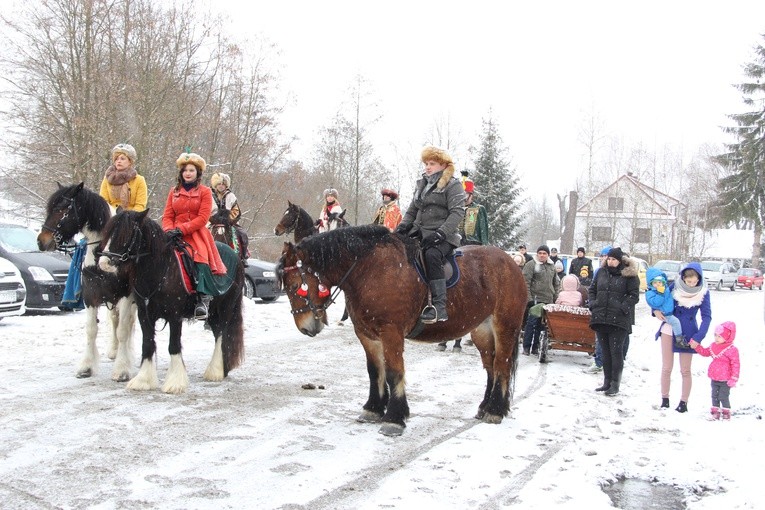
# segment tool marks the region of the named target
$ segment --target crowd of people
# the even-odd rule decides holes
[[[594,390],[612,397],[620,392],[625,360],[635,319],[635,307],[640,298],[637,264],[621,248],[608,246],[600,251],[597,266],[586,255],[585,247],[580,246],[566,268],[556,248],[541,244],[532,256],[522,243],[513,259],[520,268],[527,286],[527,304],[521,345],[524,355],[538,355],[544,305],[552,303],[589,308],[590,326],[595,333],[596,343],[593,365],[587,371],[603,374],[603,383]],[[419,317],[425,325],[448,320],[446,286],[443,264],[456,248],[467,245],[486,245],[490,243],[489,223],[486,208],[478,202],[474,183],[465,169],[456,178],[454,162],[448,152],[436,147],[426,147],[422,152],[423,174],[415,184],[412,200],[402,215],[397,191],[387,187],[381,190],[381,204],[372,218],[372,224],[383,226],[393,233],[416,238],[421,246],[423,263],[431,298]],[[738,381],[740,367],[738,350],[733,344],[736,333],[735,323],[726,320],[715,328],[713,343],[702,346],[712,322],[710,297],[700,264],[692,262],[682,269],[677,279],[670,283],[661,269],[648,268],[645,298],[653,316],[661,322],[656,334],[661,354],[660,409],[669,408],[672,369],[677,354],[681,377],[681,390],[676,412],[687,413],[692,384],[691,367],[694,353],[713,358],[708,371],[712,387],[711,419],[731,419],[730,391]],[[228,174],[213,173],[210,188],[201,182],[207,164],[200,155],[186,150],[176,160],[177,176],[168,193],[161,223],[169,241],[183,241],[190,249],[197,272],[195,318],[205,321],[209,302],[217,292],[212,276],[227,273],[207,225],[211,215],[220,209],[227,209],[232,227],[236,228],[242,260],[246,265],[248,236],[239,225],[241,211]],[[132,145],[121,143],[112,148],[112,163],[106,170],[99,193],[114,208],[136,211],[146,210],[148,197],[146,180],[136,172],[137,153]],[[323,204],[315,227],[319,233],[333,230],[345,223],[337,189],[328,187],[323,194]],[[461,350],[461,339],[455,339],[454,351]],[[444,350],[447,342],[441,342],[438,349]]]

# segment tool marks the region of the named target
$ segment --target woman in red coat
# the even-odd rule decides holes
[[[206,320],[208,306],[212,296],[217,294],[216,287],[213,281],[213,275],[226,275],[226,268],[221,259],[212,236],[206,227],[212,208],[213,199],[211,189],[200,183],[206,164],[204,159],[197,154],[188,152],[180,155],[176,162],[179,171],[176,185],[169,191],[162,219],[163,230],[172,238],[181,237],[189,246],[196,266],[198,283],[196,288],[198,300],[194,315],[196,320]]]

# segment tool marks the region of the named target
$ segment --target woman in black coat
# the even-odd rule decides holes
[[[607,396],[616,395],[619,391],[623,367],[623,344],[631,329],[634,315],[634,309],[639,300],[639,283],[637,265],[618,248],[613,248],[608,253],[606,260],[596,273],[589,291],[591,316],[590,327],[595,331],[602,350],[604,382],[596,391],[604,391]]]

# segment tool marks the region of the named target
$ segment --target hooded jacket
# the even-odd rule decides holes
[[[605,259],[597,272],[589,290],[589,306],[592,313],[590,327],[595,330],[603,326],[608,326],[630,331],[634,318],[634,309],[639,300],[639,288],[640,284],[637,265],[630,257],[624,255],[621,262],[614,273],[610,272]]]
[[[453,177],[454,169],[452,164],[442,171],[431,176],[424,175],[417,181],[413,198],[402,221],[405,226],[413,225],[409,235],[418,235],[425,239],[434,233],[437,229],[441,229],[446,237],[446,241],[455,247],[460,247],[461,239],[458,229],[460,222],[464,219],[466,195],[462,185],[458,179]],[[429,178],[437,178],[437,182],[433,185],[429,185]]]
[[[729,340],[721,344],[716,342],[712,343],[708,348],[704,347],[700,344],[696,346],[695,351],[702,356],[713,358],[708,369],[708,376],[715,381],[724,381],[726,382],[730,380],[737,381],[739,377],[740,368],[739,351],[733,344],[735,337],[735,332]]]
[[[562,289],[559,294],[555,302],[557,304],[580,307],[583,306],[583,295],[579,291],[579,280],[577,276],[572,274],[570,274],[563,277],[561,284]]]
[[[712,319],[711,312],[710,296],[700,263],[692,262],[680,271],[678,278],[682,278],[683,272],[687,269],[692,269],[701,276],[696,287],[700,287],[697,293],[691,296],[684,295],[674,282],[670,286],[675,304],[674,314],[680,321],[682,332],[687,341],[694,340],[701,343],[708,331]],[[673,341],[673,352],[680,353],[697,353],[693,348],[680,348]],[[700,325],[696,318],[698,313],[702,314]],[[661,335],[661,326],[656,334],[657,340]]]
[[[665,315],[673,315],[675,305],[670,286],[667,282],[666,274],[662,271],[653,267],[649,267],[646,274],[646,279],[648,283],[645,295],[646,302],[652,310],[659,310]],[[663,293],[658,292],[650,283],[657,278],[662,278],[665,285],[665,289]]]

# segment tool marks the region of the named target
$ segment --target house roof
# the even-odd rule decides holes
[[[629,174],[624,174],[594,196],[577,209],[577,213],[581,212],[585,212],[590,208],[592,203],[604,195],[610,190],[618,186],[620,182],[624,182],[633,187],[649,201],[653,203],[661,214],[669,215],[674,214],[669,211],[669,206],[680,204],[685,205],[683,202],[669,195],[643,183]]]

